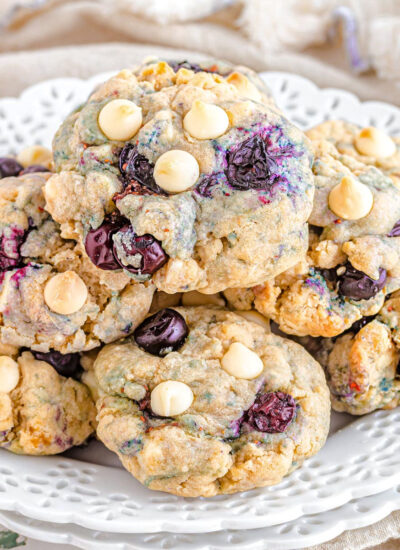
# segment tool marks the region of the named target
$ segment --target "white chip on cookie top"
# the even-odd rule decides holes
[[[157,385],[151,393],[151,408],[154,413],[160,416],[167,417],[180,415],[191,406],[194,397],[192,391],[189,386],[184,383],[178,381],[168,380]]]
[[[50,168],[52,163],[52,152],[47,148],[43,146],[39,145],[34,145],[26,148],[21,151],[16,157],[18,162],[25,168],[31,165],[41,165],[47,168]]]
[[[241,96],[248,98],[254,101],[260,101],[261,97],[261,94],[257,88],[246,76],[239,72],[235,71],[227,77],[227,82],[235,86]]]
[[[221,366],[227,373],[235,377],[250,380],[258,377],[264,369],[263,363],[259,356],[240,342],[235,342],[230,345],[228,350],[221,359]]]
[[[99,127],[106,137],[112,140],[122,141],[126,141],[132,138],[137,132],[141,126],[142,122],[142,109],[133,102],[126,99],[114,99],[107,103],[101,110],[99,114],[98,121]]]
[[[4,356],[0,356],[0,393],[8,393],[12,391],[17,385],[19,381],[20,375],[19,364],[10,357],[2,355]]]
[[[50,309],[56,313],[66,315],[72,314],[80,310],[86,301],[88,294],[88,290],[83,280],[73,271],[67,271],[53,276],[47,283],[44,290],[44,298],[47,305]]]
[[[367,127],[362,129],[355,139],[355,145],[357,150],[364,155],[378,158],[386,158],[395,154],[396,150],[396,144],[386,133],[379,129],[374,127]]]
[[[193,102],[193,103],[191,108],[184,117],[183,122],[184,129],[193,137],[197,139],[214,139],[219,137],[227,131],[229,124],[229,119],[227,113],[221,107],[198,100]]]
[[[154,172],[154,178],[158,186],[164,190],[171,193],[176,193],[183,192],[192,187],[199,177],[200,170],[198,162],[193,155],[185,151],[176,149],[173,149],[162,154],[155,163]]]
[[[339,183],[330,192],[328,199],[329,208],[337,215],[342,218],[348,220],[356,220],[364,217],[368,215],[372,208],[374,199],[370,188],[353,177],[344,176]]]

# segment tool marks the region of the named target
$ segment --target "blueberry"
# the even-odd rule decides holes
[[[115,259],[119,262],[120,266],[135,274],[151,275],[163,266],[168,260],[168,256],[164,251],[160,242],[151,235],[147,234],[140,236],[136,235],[133,229],[130,225],[126,225],[115,234],[113,251]],[[134,258],[136,265],[126,265],[122,263],[118,255],[118,248],[123,249],[124,255]]]
[[[266,140],[259,135],[254,135],[228,151],[226,157],[227,167],[225,171],[226,176],[231,187],[238,190],[261,189],[266,189],[275,182],[276,177],[275,172],[279,156],[283,156],[287,156],[288,152],[286,149],[282,149],[281,154],[279,152],[269,153],[267,149],[267,145]]]
[[[14,176],[18,176],[23,169],[24,169],[22,165],[12,158],[6,157],[0,157],[0,178],[2,178]]]
[[[257,397],[253,404],[243,415],[243,420],[255,430],[267,433],[280,433],[285,431],[295,415],[296,409],[296,403],[291,395],[279,391],[269,393],[261,394]]]
[[[153,355],[162,356],[177,350],[184,344],[189,332],[187,325],[181,314],[171,308],[166,308],[145,319],[136,329],[134,333],[134,338],[138,346],[142,348],[147,352]]]
[[[184,61],[170,61],[169,64],[175,72],[182,68],[189,70],[191,70],[194,72],[217,72],[211,68],[207,69],[208,68],[203,68],[199,65],[195,63],[191,63],[186,60],[182,60]]]
[[[116,196],[116,201],[129,193],[146,194],[154,194],[167,195],[156,183],[153,176],[154,166],[145,156],[139,153],[136,145],[130,144],[126,144],[122,150],[119,157],[119,166],[124,182],[124,192]]]
[[[50,172],[50,170],[44,166],[36,164],[32,164],[34,165],[31,165],[21,171],[20,174],[21,175],[32,173],[45,172]]]
[[[114,213],[105,218],[101,226],[88,232],[85,241],[85,249],[89,257],[94,264],[101,269],[106,270],[114,270],[121,269],[121,266],[114,256],[112,236],[122,227],[130,222]]]
[[[32,351],[32,353],[36,359],[40,361],[44,361],[51,365],[59,374],[65,377],[74,377],[77,373],[80,367],[80,356],[78,353],[62,354],[56,350],[52,350],[45,353],[42,352]]]
[[[347,297],[356,301],[373,298],[385,285],[387,276],[386,270],[382,268],[379,269],[379,279],[377,280],[371,278],[363,272],[356,269],[349,263],[344,266],[345,268],[344,273],[338,276],[338,291],[340,295]]]

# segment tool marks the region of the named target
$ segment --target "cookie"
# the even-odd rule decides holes
[[[307,131],[306,134],[313,140],[326,139],[334,145],[341,154],[353,157],[364,164],[374,166],[378,168],[392,179],[395,184],[400,188],[400,138],[389,136],[386,132],[374,127],[367,127],[363,128],[355,124],[339,120],[329,120]]]
[[[234,313],[217,307],[166,308],[149,317],[136,329],[134,336],[103,348],[95,361],[94,371],[103,395],[98,402],[98,437],[111,450],[117,454],[125,468],[138,480],[149,488],[188,497],[205,496],[242,491],[278,483],[284,476],[321,448],[327,436],[330,412],[329,393],[321,367],[302,347],[295,343],[269,333],[265,328]]]
[[[305,253],[307,242],[306,220],[311,210],[313,194],[310,146],[304,134],[283,117],[279,110],[269,103],[256,100],[239,86],[234,72],[226,76],[220,74],[170,66],[164,61],[143,66],[135,72],[124,70],[101,86],[79,110],[67,118],[56,134],[53,146],[57,173],[46,184],[46,208],[61,226],[65,237],[80,238],[93,262],[103,270],[121,270],[137,281],[152,280],[158,289],[169,294],[197,290],[207,293],[215,293],[229,287],[248,286],[261,283],[294,265]]]
[[[70,377],[61,376],[48,361],[54,362],[54,357],[47,357],[43,360],[37,360],[31,352],[25,351],[13,359],[4,355],[0,357],[0,446],[15,453],[31,455],[51,455],[63,452],[72,447],[84,443],[94,430],[96,411],[88,389],[85,385]],[[65,371],[66,362],[59,368]]]
[[[306,260],[271,281],[249,289],[232,289],[224,292],[228,302],[237,309],[249,309],[253,306],[263,314],[273,319],[285,333],[301,336],[311,336],[334,337],[349,329],[353,323],[365,316],[375,315],[382,307],[386,296],[399,288],[400,278],[400,191],[389,177],[374,166],[364,164],[352,157],[340,154],[332,144],[325,140],[312,141],[315,154],[313,168],[316,189],[313,210],[309,219],[311,226],[309,249]]]
[[[91,349],[105,342],[111,342],[133,331],[150,309],[154,288],[151,283],[137,283],[124,273],[109,272],[96,268],[77,241],[63,239],[58,225],[44,209],[43,187],[49,174],[39,173],[29,173],[19,177],[9,177],[0,180],[0,339],[2,344],[28,348],[44,352],[55,350],[65,353],[79,352]]]

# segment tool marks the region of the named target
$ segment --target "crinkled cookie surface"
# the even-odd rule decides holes
[[[78,242],[62,239],[59,226],[44,209],[45,204],[42,189],[49,175],[33,173],[18,177],[0,179],[0,343],[46,352],[52,349],[67,353],[84,351],[97,346],[104,342],[110,342],[132,332],[148,312],[151,304],[154,287],[151,283],[137,283],[125,274],[103,271],[95,267]],[[75,276],[84,290],[87,289],[87,297],[76,311],[65,313],[52,309],[45,297],[47,285],[55,276],[63,273]],[[59,288],[67,303],[72,297],[65,288]]]
[[[138,334],[118,343],[105,346],[95,361],[95,374],[104,396],[98,400],[98,436],[109,449],[117,453],[122,463],[135,477],[149,488],[186,496],[211,496],[221,493],[231,493],[274,484],[308,457],[316,453],[324,443],[328,433],[330,412],[329,394],[322,368],[305,350],[295,343],[268,333],[264,328],[233,313],[217,308],[195,307],[164,310],[183,316],[189,333],[180,348],[160,356],[145,351],[137,345]],[[164,383],[172,381],[182,383],[194,398],[185,411],[172,417],[157,416],[152,409],[154,390]],[[254,379],[245,379],[228,372],[224,358],[233,345],[238,343],[245,347],[252,360],[261,361],[261,371]],[[155,334],[172,333],[161,324]]]
[[[158,289],[171,293],[194,290],[213,293],[229,287],[249,286],[260,283],[291,267],[303,257],[307,244],[307,219],[311,210],[313,195],[313,181],[310,165],[312,156],[308,141],[301,132],[285,119],[260,88],[239,70],[223,75],[155,62],[142,66],[135,72],[124,70],[96,90],[80,110],[68,117],[55,136],[54,151],[57,172],[46,185],[46,206],[67,237],[80,236],[96,265],[111,270],[122,269],[136,280],[153,280]],[[123,141],[107,138],[99,125],[99,115],[115,99],[126,99],[141,108],[141,123],[133,137]],[[179,176],[180,165],[173,162],[159,171],[156,164],[165,153],[186,152],[184,159],[200,172],[189,188],[176,192],[165,191],[161,184],[171,171]],[[223,134],[211,139],[195,138],[186,128],[186,115],[196,107],[192,120],[216,108],[220,120],[227,120],[227,126]],[[186,175],[172,178],[174,185],[189,173],[182,169]],[[213,126],[216,116],[212,115],[208,122]]]
[[[275,279],[249,289],[230,289],[224,293],[230,304],[239,309],[250,309],[253,303],[260,312],[276,321],[284,332],[301,336],[313,336],[334,337],[349,329],[353,323],[365,316],[375,315],[382,307],[386,296],[399,288],[400,264],[400,231],[397,223],[400,219],[400,191],[390,178],[373,165],[363,163],[351,156],[340,153],[328,140],[316,140],[312,142],[315,153],[313,169],[316,189],[313,210],[309,219],[311,226],[310,242],[307,258]],[[344,181],[349,185],[343,192],[343,196],[353,192],[354,181],[357,194],[361,190],[361,203],[364,192],[371,200],[370,211],[356,219],[346,219],[332,211],[329,197],[332,190]],[[354,215],[353,207],[349,214]],[[343,208],[344,201],[338,206]]]
[[[16,359],[19,372],[19,379],[16,387],[9,392],[0,394],[0,446],[18,454],[39,455],[51,455],[63,452],[73,446],[82,444],[94,431],[96,411],[88,389],[85,385],[73,379],[60,376],[54,368],[47,362],[35,359],[32,353],[25,351]],[[3,379],[0,386],[4,385]]]

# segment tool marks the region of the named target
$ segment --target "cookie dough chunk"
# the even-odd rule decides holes
[[[46,352],[52,349],[66,353],[84,351],[119,338],[133,331],[150,309],[154,287],[151,283],[136,283],[127,274],[101,270],[93,264],[80,244],[75,241],[62,239],[59,227],[45,210],[42,189],[49,175],[37,173],[32,173],[17,177],[0,179],[0,342],[5,345],[24,347]]]
[[[0,356],[0,446],[18,454],[39,455],[52,455],[65,451],[73,446],[83,444],[94,430],[96,412],[89,390],[85,385],[71,378],[62,377],[52,365],[45,361],[36,359],[32,353],[25,351],[14,360],[8,356]]]
[[[80,236],[92,261],[101,269],[122,271],[137,281],[153,280],[158,289],[171,294],[195,290],[213,294],[226,288],[259,284],[294,265],[304,255],[307,244],[307,218],[311,210],[314,189],[311,168],[311,148],[303,133],[286,120],[276,107],[262,99],[263,91],[240,71],[221,73],[159,61],[145,65],[134,71],[124,70],[101,86],[81,109],[68,117],[54,137],[54,151],[57,174],[48,181],[45,189],[46,207],[61,227],[65,236]],[[243,88],[244,78],[253,93]]]
[[[331,120],[323,123],[306,132],[310,139],[315,140],[325,139],[334,145],[341,154],[352,157],[364,164],[377,167],[388,176],[392,179],[396,186],[400,188],[400,138],[388,135],[385,131],[372,127],[363,127],[347,122],[339,120]]]
[[[217,307],[208,307],[167,308],[146,319],[129,339],[103,347],[95,362],[94,370],[103,395],[98,401],[98,436],[108,448],[117,454],[125,468],[149,488],[189,497],[232,493],[275,484],[306,458],[315,454],[324,443],[328,433],[330,412],[329,393],[321,366],[297,343],[270,334],[262,325]]]
[[[314,205],[309,221],[311,225],[310,244],[307,259],[276,278],[252,289],[230,289],[224,293],[231,305],[238,309],[249,309],[254,305],[260,312],[276,321],[284,332],[300,336],[313,336],[334,337],[349,329],[354,322],[365,316],[377,314],[383,304],[385,296],[398,289],[400,280],[400,191],[389,177],[374,166],[364,164],[350,156],[342,155],[328,140],[312,141],[315,152],[313,169],[316,187]]]

